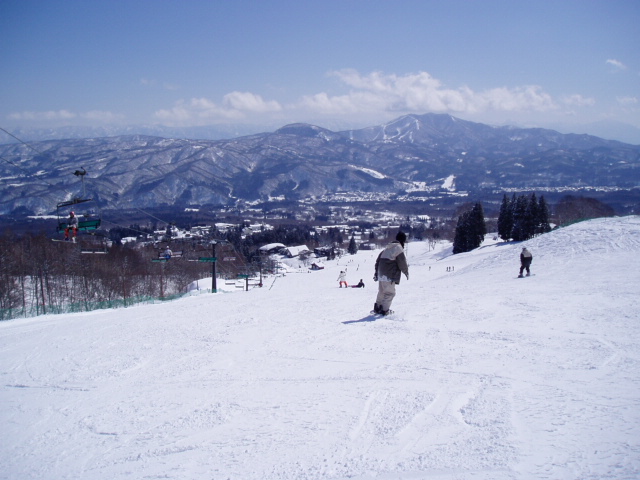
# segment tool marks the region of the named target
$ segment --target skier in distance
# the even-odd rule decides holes
[[[345,271],[341,271],[338,278],[340,289],[341,287],[342,289],[343,283],[346,289],[348,286],[346,279],[346,273]]]
[[[530,276],[530,266],[532,262],[532,255],[530,251],[524,246],[520,255],[520,260],[521,264],[518,278],[523,278],[523,272],[526,268],[526,276]]]

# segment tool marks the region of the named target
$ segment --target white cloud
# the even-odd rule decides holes
[[[17,112],[9,114],[9,118],[15,120],[38,121],[61,121],[70,120],[76,118],[76,114],[67,110],[60,110],[56,111],[49,111],[33,112],[31,111]]]
[[[253,112],[261,113],[270,112],[276,112],[283,109],[277,101],[264,101],[261,96],[248,92],[242,92],[234,91],[224,96],[223,103],[226,108],[230,110]]]
[[[616,70],[626,70],[627,66],[620,61],[619,60],[611,59],[607,59],[605,63],[615,67]]]
[[[247,114],[261,114],[277,112],[283,109],[277,101],[264,101],[261,96],[252,93],[235,91],[224,96],[221,106],[206,98],[193,98],[189,101],[180,100],[170,109],[163,109],[155,112],[156,119],[171,124],[194,124],[199,125],[230,121],[238,121],[246,118]]]
[[[106,111],[93,110],[80,115],[85,119],[98,121],[104,123],[109,123],[119,121],[124,119],[124,115],[116,114]]]
[[[356,113],[359,110],[348,95],[330,97],[325,92],[303,97],[299,103],[300,107],[324,114],[330,114],[335,115]],[[295,106],[290,108],[296,108]]]
[[[542,112],[556,109],[557,106],[550,95],[544,92],[540,86],[532,85],[513,88],[500,87],[489,90],[485,92],[481,92],[475,95],[471,99],[477,106],[476,110],[483,111],[489,110],[513,112],[514,111],[531,111]]]
[[[633,106],[638,105],[639,101],[637,97],[627,96],[624,97],[617,97],[617,101],[620,105],[625,106]]]
[[[571,106],[579,106],[577,107],[586,106],[592,106],[596,103],[595,99],[587,97],[583,97],[582,95],[578,94],[574,94],[572,95],[566,96],[562,98],[562,102],[566,105]]]
[[[589,107],[595,105],[595,99],[575,94],[556,99],[538,85],[504,86],[477,91],[468,86],[451,88],[427,72],[420,72],[406,75],[388,74],[378,71],[364,74],[352,69],[328,72],[330,76],[336,79],[345,91],[334,94],[323,91],[305,95],[295,102],[283,104],[275,100],[266,100],[257,93],[234,91],[223,96],[221,102],[217,103],[207,98],[194,98],[177,102],[173,107],[156,111],[155,118],[162,123],[177,125],[201,125],[233,121],[237,122],[249,119],[253,122],[294,122],[298,121],[323,122],[331,116],[333,121],[348,122],[359,122],[411,113],[424,113],[431,112],[488,116],[503,114],[526,116],[551,112],[562,113],[561,107]]]
[[[475,113],[489,110],[502,111],[546,111],[558,108],[551,96],[538,86],[527,86],[511,88],[503,87],[477,92],[466,86],[455,89],[445,87],[442,83],[426,72],[401,76],[378,72],[362,75],[353,70],[344,70],[331,73],[352,90],[346,95],[331,96],[324,92],[303,97],[298,106],[325,114],[343,113],[347,114],[374,111],[413,113],[434,112]]]
[[[76,113],[65,109],[55,111],[48,111],[34,112],[30,111],[11,113],[8,117],[14,120],[21,120],[35,123],[60,122],[65,123],[80,118],[95,122],[108,123],[119,121],[124,119],[123,115],[112,113],[114,112],[96,110],[80,113]]]

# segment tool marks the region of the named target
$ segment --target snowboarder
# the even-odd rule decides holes
[[[78,228],[78,220],[75,215],[74,211],[71,211],[64,231],[65,237],[65,241],[70,241],[70,230],[73,234],[72,240],[75,244]]]
[[[379,314],[386,315],[390,313],[390,306],[396,294],[396,290],[395,285],[400,283],[401,273],[404,273],[408,281],[409,273],[408,266],[404,250],[404,245],[407,239],[405,232],[399,232],[396,236],[396,240],[387,245],[383,251],[379,254],[375,264],[375,268],[374,281],[379,281],[379,288],[373,312]]]
[[[523,278],[523,272],[526,268],[526,276],[530,276],[530,266],[532,262],[532,255],[530,251],[524,246],[520,255],[520,260],[521,264],[518,278]]]
[[[345,271],[341,271],[338,278],[340,288],[342,288],[342,287],[344,283],[345,288],[349,286],[348,285],[346,279],[346,273]]]
[[[365,285],[364,284],[362,279],[360,279],[359,283],[355,285],[352,285],[351,288],[364,288]]]
[[[167,246],[163,254],[164,258],[167,260],[169,260],[170,259],[172,255],[172,251],[169,246]]]

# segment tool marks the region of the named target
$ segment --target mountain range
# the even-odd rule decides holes
[[[490,126],[439,114],[406,115],[384,125],[337,132],[307,124],[291,124],[274,131],[224,140],[201,140],[135,135],[81,139],[62,139],[0,146],[0,197],[0,214],[8,214],[18,209],[41,214],[54,211],[56,203],[76,197],[92,197],[101,208],[127,209],[170,205],[189,207],[286,200],[320,201],[343,195],[382,199],[389,198],[423,199],[442,194],[478,195],[487,192],[585,190],[625,191],[640,197],[640,147],[588,135],[562,134],[553,130]],[[81,167],[89,173],[83,177],[72,175]]]

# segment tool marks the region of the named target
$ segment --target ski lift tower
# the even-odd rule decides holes
[[[217,276],[216,267],[217,262],[216,249],[216,245],[224,245],[229,243],[224,240],[212,240],[210,243],[212,247],[212,257],[200,257],[199,260],[201,262],[212,262],[212,293],[217,293],[217,285],[216,274]]]

